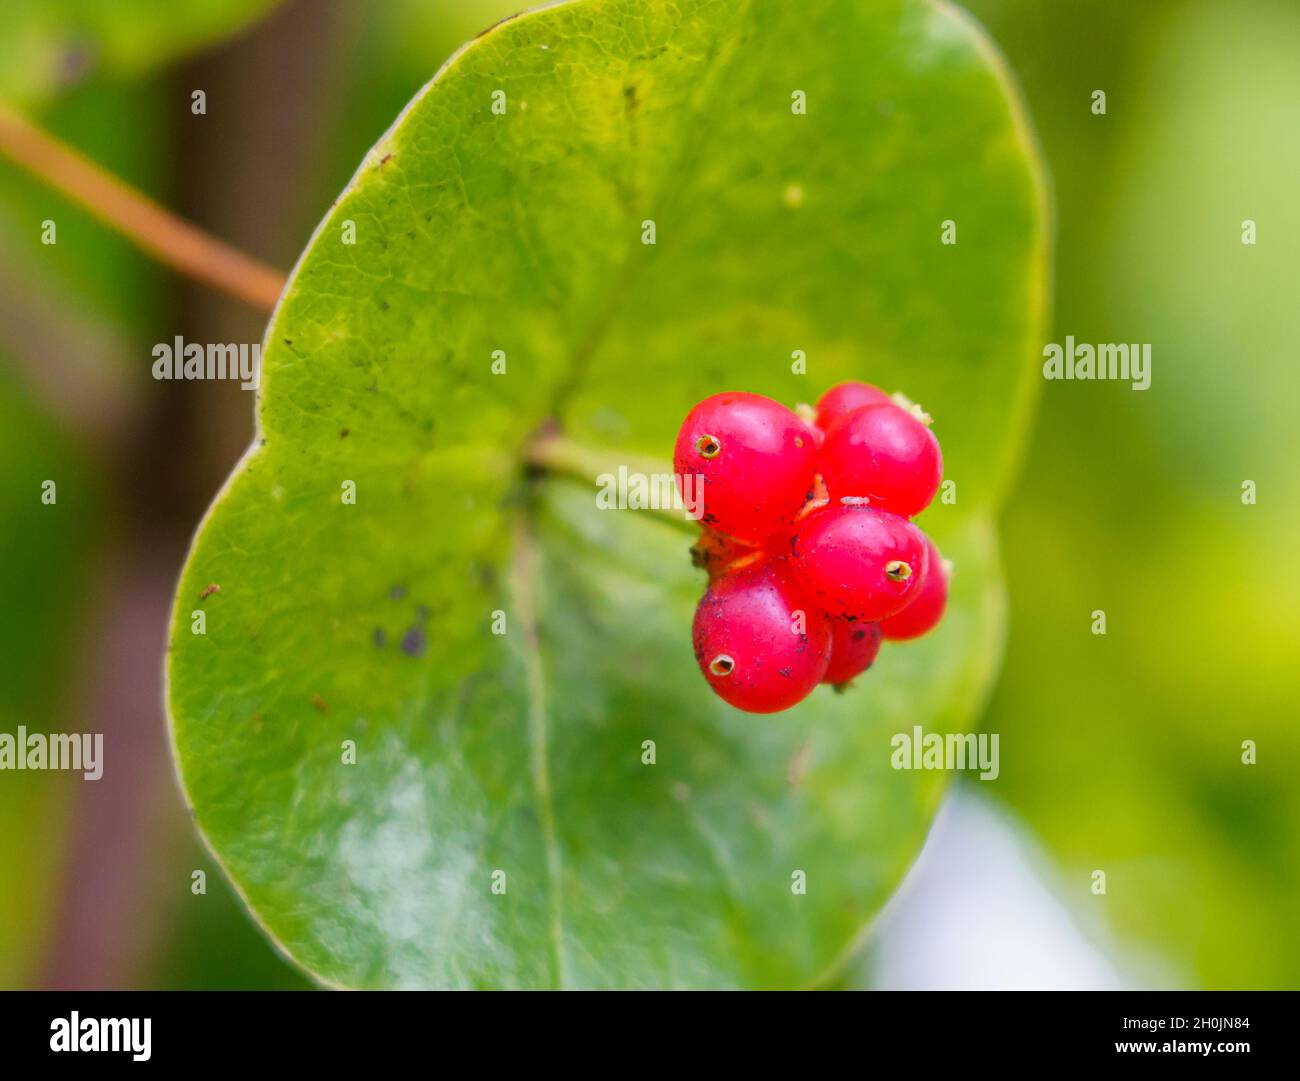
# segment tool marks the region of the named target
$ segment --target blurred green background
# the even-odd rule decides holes
[[[1053,340],[1152,342],[1153,385],[1143,393],[1116,383],[1046,383],[1020,482],[1002,524],[1011,620],[1005,667],[982,726],[1001,735],[1001,778],[965,786],[1018,821],[1056,901],[1130,986],[1300,987],[1300,663],[1300,516],[1297,505],[1300,200],[1300,7],[1286,0],[1169,2],[970,0],[1021,81],[1055,186],[1057,229]],[[306,983],[267,946],[193,837],[176,792],[161,714],[160,659],[169,600],[190,531],[252,434],[252,400],[243,390],[153,383],[148,352],[158,340],[259,341],[263,318],[160,269],[76,207],[0,160],[0,726],[100,731],[131,761],[92,786],[59,774],[0,773],[0,987],[296,987]],[[518,7],[518,0],[137,1],[106,6],[52,1],[20,4],[0,30],[1,91],[30,117],[171,208],[273,265],[288,267],[365,152],[459,43]],[[45,478],[58,479],[58,505],[43,509],[34,495]],[[44,219],[58,221],[58,245],[39,243]],[[193,90],[206,91],[208,115],[191,115]],[[1242,245],[1243,220],[1257,222],[1258,244]],[[1257,484],[1258,504],[1242,504],[1242,481]],[[1245,739],[1256,741],[1258,764],[1241,763]],[[1095,609],[1106,611],[1107,634],[1091,633]],[[206,871],[207,893],[191,892],[193,871]],[[1093,871],[1106,871],[1106,895],[1092,893]],[[1092,112],[1094,90],[1106,92],[1106,114]]]

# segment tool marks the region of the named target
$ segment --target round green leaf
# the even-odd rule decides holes
[[[833,976],[916,854],[947,777],[890,767],[894,732],[962,730],[981,703],[1000,653],[1002,598],[991,519],[1023,432],[1043,298],[1044,219],[1036,162],[1007,80],[980,34],[949,9],[918,2],[823,2],[794,5],[583,0],[507,20],[458,53],[373,150],[303,255],[268,332],[259,415],[261,435],[201,527],[178,590],[169,661],[169,703],[180,773],[200,827],[253,912],[288,953],[326,983],[347,986],[805,986]],[[950,617],[927,641],[886,649],[873,672],[842,696],[824,687],[791,712],[765,718],[733,712],[710,694],[691,657],[690,617],[704,581],[688,564],[689,533],[658,515],[598,508],[593,484],[526,467],[525,446],[538,427],[555,424],[614,463],[667,455],[682,415],[701,396],[734,387],[794,402],[852,375],[904,389],[933,412],[957,495],[924,521],[957,566]],[[957,244],[941,244],[944,220],[956,221]]]

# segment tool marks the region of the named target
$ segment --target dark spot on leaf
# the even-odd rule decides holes
[[[419,605],[416,610],[416,618],[421,623],[426,623],[430,615],[430,609],[425,605]]]
[[[350,430],[345,428],[340,431],[340,438],[346,438],[350,435]]]
[[[383,627],[375,627],[372,636],[374,644],[377,648],[383,648],[386,644],[386,633]]]
[[[409,591],[407,586],[399,583],[392,586],[389,593],[390,599],[397,601],[404,599]]]
[[[424,630],[418,626],[413,626],[404,635],[401,642],[401,650],[409,656],[418,657],[423,653],[426,646],[426,636]]]
[[[391,160],[393,156],[391,153],[386,153],[380,160],[378,164],[381,167],[386,164]]]
[[[513,21],[519,17],[518,14],[512,14],[498,20],[474,36],[476,40],[483,37],[505,24]]]
[[[328,705],[321,695],[315,692],[311,697],[311,704],[318,710],[322,712],[328,711]]]
[[[204,588],[199,597],[200,602],[204,600],[211,595],[220,592],[220,585],[216,583],[211,583]]]

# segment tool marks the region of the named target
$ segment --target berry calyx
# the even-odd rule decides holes
[[[817,402],[815,414],[815,424],[823,431],[828,430],[835,422],[853,412],[869,405],[891,403],[891,397],[878,387],[859,381],[846,381],[827,390]]]
[[[877,622],[902,610],[915,598],[925,574],[927,553],[925,537],[916,526],[899,516],[868,506],[835,504],[810,517],[793,538],[791,563],[796,577],[809,599],[829,614],[863,622]]]
[[[698,437],[695,441],[695,450],[704,460],[711,460],[719,456],[721,452],[721,442],[716,436],[705,434]]]
[[[844,684],[864,672],[874,663],[882,643],[881,624],[851,622],[836,619],[831,621],[832,636],[831,659],[821,682],[838,686]]]
[[[926,536],[927,553],[925,574],[915,597],[903,610],[881,622],[881,630],[886,639],[899,641],[917,638],[929,632],[941,620],[946,608],[950,570],[931,540]]]
[[[769,713],[786,709],[805,697],[824,677],[831,655],[831,626],[826,616],[805,602],[782,561],[778,560],[745,567],[712,582],[698,605],[693,626],[693,644],[699,668],[714,691],[729,704],[748,712]]]
[[[829,428],[818,456],[818,467],[832,498],[866,497],[870,506],[909,518],[921,512],[932,500],[942,480],[942,455],[937,439],[927,426],[911,412],[891,402],[864,407],[841,418]]]
[[[760,544],[788,528],[807,498],[812,482],[817,446],[813,431],[793,411],[764,396],[741,392],[728,392],[707,397],[689,412],[679,431],[674,452],[674,470],[682,487],[684,478],[697,475],[703,478],[703,525],[743,541]]]

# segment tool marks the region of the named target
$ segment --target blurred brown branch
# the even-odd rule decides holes
[[[262,311],[272,311],[286,280],[281,272],[250,257],[174,215],[76,151],[10,109],[0,106],[0,152],[50,185],[62,191],[104,222],[160,261],[197,280],[222,291]]]

